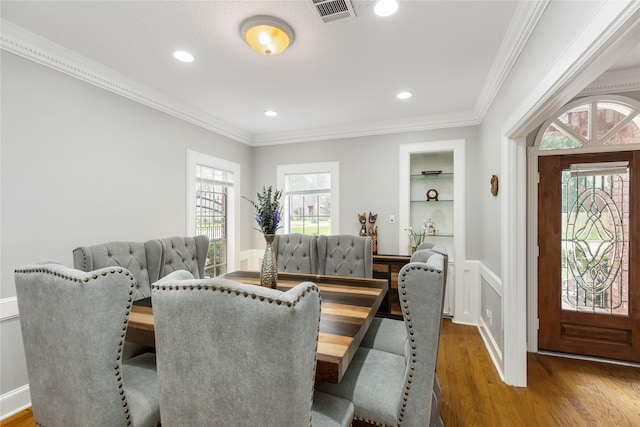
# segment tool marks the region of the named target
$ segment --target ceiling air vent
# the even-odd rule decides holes
[[[325,23],[346,18],[355,17],[355,13],[350,0],[312,0],[320,16]]]

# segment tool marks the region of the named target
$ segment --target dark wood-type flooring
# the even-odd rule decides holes
[[[476,328],[471,326],[457,325],[445,319],[443,329],[438,370],[443,393],[441,413],[445,426],[450,427],[463,426],[504,427],[533,426],[547,427],[560,426],[566,427],[583,426],[640,426],[640,368],[535,354],[529,355],[527,388],[509,387],[501,381],[492,363]],[[1,427],[34,427],[31,410],[27,409],[3,421]]]

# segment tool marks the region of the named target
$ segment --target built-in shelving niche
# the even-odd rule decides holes
[[[424,226],[424,221],[431,219],[438,232],[434,235],[428,235],[425,240],[429,242],[444,244],[449,255],[449,273],[447,282],[444,313],[454,317],[457,306],[462,314],[465,305],[463,287],[464,287],[465,229],[464,224],[465,140],[448,140],[442,141],[400,145],[399,234],[398,254],[410,254],[411,244],[407,230],[410,226],[415,231],[420,232]],[[430,188],[436,190],[438,200],[427,200],[427,192]],[[438,175],[432,171],[441,171]]]

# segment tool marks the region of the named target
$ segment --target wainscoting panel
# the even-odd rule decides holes
[[[477,262],[479,275],[480,289],[479,297],[480,314],[478,320],[478,329],[493,362],[501,378],[504,380],[504,367],[503,350],[504,346],[503,289],[501,279],[490,270],[482,262]]]

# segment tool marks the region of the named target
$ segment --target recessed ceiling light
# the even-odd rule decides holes
[[[407,99],[411,97],[412,95],[412,93],[407,91],[403,91],[405,92],[400,92],[395,96],[399,99]]]
[[[398,4],[397,0],[379,0],[374,7],[374,13],[379,16],[386,17],[392,15],[396,12],[398,8]]]
[[[275,111],[271,110],[268,110],[264,112],[265,116],[270,117],[275,117],[279,114]]]
[[[189,53],[185,51],[174,51],[173,54],[174,58],[182,62],[189,63],[194,61],[194,56]]]

